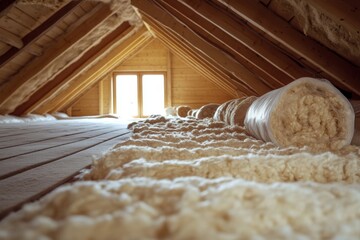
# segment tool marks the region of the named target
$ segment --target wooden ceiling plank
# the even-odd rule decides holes
[[[56,111],[74,99],[77,94],[81,93],[84,88],[89,85],[92,81],[100,79],[112,69],[116,65],[128,57],[135,49],[143,44],[147,43],[152,37],[147,31],[143,29],[137,32],[132,36],[128,38],[121,42],[122,43],[113,49],[113,50],[106,52],[106,56],[99,60],[98,60],[97,64],[91,67],[84,73],[73,79],[69,84],[66,89],[64,88],[61,89],[53,95],[51,99],[49,99],[36,109],[33,111],[41,114],[49,112]]]
[[[24,44],[20,37],[8,31],[1,28],[0,29],[0,41],[1,41],[11,46],[12,46],[16,49],[18,49],[22,48]],[[0,66],[1,68],[1,64]]]
[[[223,29],[219,28],[206,18],[200,15],[182,1],[165,0],[163,1],[158,1],[159,3],[184,24],[208,41],[229,54],[250,71],[261,78],[272,88],[278,88],[290,83],[293,79],[269,63],[240,42],[228,35],[226,33]]]
[[[258,29],[266,33],[276,42],[281,44],[289,51],[304,58],[307,61],[316,68],[320,69],[331,77],[329,80],[339,87],[343,87],[354,92],[359,95],[360,93],[360,70],[349,62],[344,59],[314,40],[304,35],[293,28],[290,24],[279,17],[257,1],[249,0],[238,1],[236,0],[214,0],[223,4],[229,9]]]
[[[131,28],[128,22],[125,22],[116,29],[107,36],[97,45],[88,50],[82,57],[72,64],[65,69],[53,79],[33,93],[29,99],[25,102],[18,106],[12,114],[17,115],[21,115],[31,113],[32,111],[46,102],[47,99],[50,98],[72,79],[81,74],[84,68],[88,66],[103,54],[117,42],[131,31]]]
[[[21,47],[12,48],[7,51],[4,55],[0,56],[0,67],[4,66],[4,65],[10,61],[15,57],[22,51],[25,50],[31,46],[37,39],[48,31],[53,26],[57,23],[74,9],[80,2],[81,1],[71,1],[66,5],[54,14],[44,22],[32,31],[25,36],[22,38],[23,44]]]
[[[185,26],[178,21],[151,1],[132,0],[132,4],[138,8],[146,14],[160,22],[163,26],[168,28],[170,31],[174,31],[177,35],[185,41],[192,45],[200,51],[212,58],[217,60],[225,69],[228,69],[229,73],[233,74],[235,78],[239,79],[257,94],[261,95],[271,90],[269,87],[253,74],[242,65],[228,55],[226,54],[207,42]]]
[[[173,51],[181,58],[186,62],[190,63],[193,68],[198,71],[205,77],[234,97],[234,98],[240,95],[253,94],[250,90],[241,86],[234,85],[234,83],[230,81],[230,77],[224,73],[222,71],[219,67],[214,65],[209,59],[204,58],[201,54],[196,54],[191,47],[190,49],[189,44],[185,44],[176,37],[170,32],[158,25],[156,22],[145,16],[143,16],[144,22],[148,22],[151,28],[156,34],[157,37],[172,51]]]
[[[297,78],[311,75],[312,73],[298,65],[294,60],[284,53],[277,47],[264,38],[259,34],[248,28],[248,26],[240,21],[236,21],[230,16],[226,14],[220,9],[215,8],[213,5],[201,0],[184,0],[183,2],[190,7],[200,15],[210,21],[220,29],[233,38],[254,52],[259,56],[291,79],[297,79]]]
[[[8,11],[8,9],[17,1],[15,0],[1,0],[0,8],[0,12],[2,15],[4,11],[5,14],[6,16],[6,11]]]
[[[77,28],[70,32],[68,32],[58,39],[56,43],[49,47],[41,57],[37,58],[23,68],[21,72],[20,72],[14,76],[6,83],[0,88],[0,113],[5,114],[13,111],[12,106],[8,106],[7,101],[18,91],[23,91],[22,87],[26,87],[25,83],[32,80],[39,72],[43,71],[46,67],[51,65],[53,61],[60,57],[76,43],[80,40],[86,37],[95,27],[99,25],[104,21],[110,16],[112,15],[112,12],[108,5],[102,4],[90,13],[93,17],[83,25]]]

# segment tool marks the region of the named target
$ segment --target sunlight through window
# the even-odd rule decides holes
[[[138,116],[138,92],[137,75],[117,75],[116,78],[116,113],[121,117],[134,117]]]
[[[162,114],[164,110],[164,75],[160,74],[147,74],[142,76],[142,87],[143,111],[143,115],[145,116],[149,116],[153,114]]]
[[[116,92],[116,113],[121,117],[147,117],[153,114],[161,114],[164,112],[165,86],[164,87],[165,81],[164,74],[119,74],[115,76]]]

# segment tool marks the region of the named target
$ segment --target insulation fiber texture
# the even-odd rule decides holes
[[[247,112],[244,123],[246,128],[249,133],[259,139],[266,141],[270,141],[279,146],[298,146],[296,147],[309,146],[315,150],[334,149],[339,149],[351,143],[354,132],[354,111],[350,103],[331,83],[326,80],[309,78],[305,77],[294,81],[286,86],[272,91],[260,97],[252,103]]]
[[[21,210],[9,216],[0,223],[0,239],[210,239],[360,239],[360,148],[352,145],[339,149],[316,152],[308,147],[278,147],[274,143],[261,141],[248,135],[243,126],[231,125],[209,118],[202,119],[188,118],[167,118],[158,116],[130,124],[129,128],[133,133],[130,139],[115,146],[102,157],[94,161],[90,169],[84,170],[79,177],[79,181],[61,187],[36,202],[25,205]]]

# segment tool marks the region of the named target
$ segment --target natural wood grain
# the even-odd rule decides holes
[[[332,82],[339,87],[352,91],[359,95],[360,93],[360,70],[352,64],[314,40],[297,31],[287,22],[270,11],[264,6],[257,1],[249,0],[240,1],[234,0],[217,0],[233,11],[240,17],[247,21],[253,26],[269,35],[274,41],[279,43],[284,46],[286,50],[300,56],[313,66],[320,69],[330,77]]]
[[[37,199],[55,188],[71,179],[82,169],[88,166],[93,160],[95,156],[100,156],[111,147],[120,142],[129,138],[129,131],[125,129],[127,122],[116,120],[64,120],[58,121],[50,128],[45,122],[41,125],[47,130],[51,129],[60,133],[64,128],[76,131],[81,121],[82,126],[87,126],[87,132],[90,133],[95,128],[99,128],[108,129],[101,135],[95,136],[91,138],[84,138],[76,144],[59,145],[55,147],[41,150],[42,145],[38,145],[40,151],[35,151],[31,153],[6,160],[1,162],[0,197],[0,218],[2,218],[12,211],[17,209],[24,203]],[[33,126],[40,127],[41,123],[37,123]],[[57,143],[56,138],[51,141]],[[29,129],[34,124],[30,124]],[[16,124],[10,124],[14,127]]]
[[[29,82],[34,81],[34,79],[39,72],[45,71],[48,66],[56,59],[61,56],[65,52],[70,50],[68,49],[81,39],[87,36],[87,34],[109,17],[112,13],[108,5],[101,5],[101,7],[97,9],[90,15],[94,16],[85,24],[77,28],[72,31],[68,32],[62,38],[58,40],[57,44],[50,48],[48,48],[44,55],[36,59],[29,64],[24,67],[24,69],[17,74],[9,81],[0,88],[0,113],[8,113],[12,111],[14,107],[20,103],[14,104],[13,101],[10,105],[9,100],[11,103],[11,96],[19,91],[26,93],[31,90],[26,86]],[[18,99],[17,101],[22,101],[22,99]],[[72,64],[70,62],[66,64]]]
[[[140,9],[144,13],[155,20],[159,22],[166,28],[170,31],[173,31],[182,41],[186,42],[210,57],[216,60],[236,78],[241,81],[250,88],[253,92],[261,95],[271,90],[271,89],[252,73],[243,66],[236,61],[230,56],[207,42],[189,29],[166,12],[157,6],[151,1],[132,0],[132,4]]]

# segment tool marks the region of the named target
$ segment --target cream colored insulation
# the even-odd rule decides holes
[[[77,60],[86,52],[85,50],[98,43],[110,32],[120,26],[123,22],[127,21],[135,27],[133,34],[143,25],[142,21],[131,5],[131,0],[120,0],[118,1],[102,1],[104,2],[108,2],[114,14],[110,16],[100,25],[83,37],[71,47],[64,52],[59,56],[58,56],[38,73],[24,84],[17,88],[14,94],[1,105],[1,111],[5,113],[10,113],[20,104],[28,100],[29,97],[38,89],[54,77],[69,64]],[[85,71],[98,62],[96,60],[92,65],[88,65],[84,70]],[[120,41],[112,46],[115,47],[127,38],[124,38]],[[107,51],[102,54],[102,58],[105,54],[113,49],[110,47]]]
[[[187,117],[188,115],[188,113],[191,109],[192,111],[191,107],[183,105],[176,107],[176,115],[179,117]]]
[[[219,106],[221,105],[219,104],[207,104],[203,106],[196,112],[196,118],[200,119],[209,118],[213,118],[214,116],[214,114]]]
[[[247,112],[245,120],[245,125],[248,132],[259,139],[272,142],[279,146],[309,146],[315,149],[338,149],[350,144],[354,133],[354,112],[352,107],[348,100],[328,81],[321,79],[308,78],[304,77],[294,81],[286,86],[272,91],[260,97],[252,103]]]
[[[0,239],[119,239],[162,239],[360,239],[360,148],[355,146],[347,146],[341,149],[315,152],[310,148],[287,147],[281,148],[270,142],[267,143],[247,135],[243,126],[230,125],[208,118],[200,120],[193,119],[156,117],[128,125],[134,133],[130,140],[120,143],[101,158],[95,161],[90,169],[84,171],[79,177],[82,181],[64,186],[36,202],[26,205],[23,209],[0,222]]]

